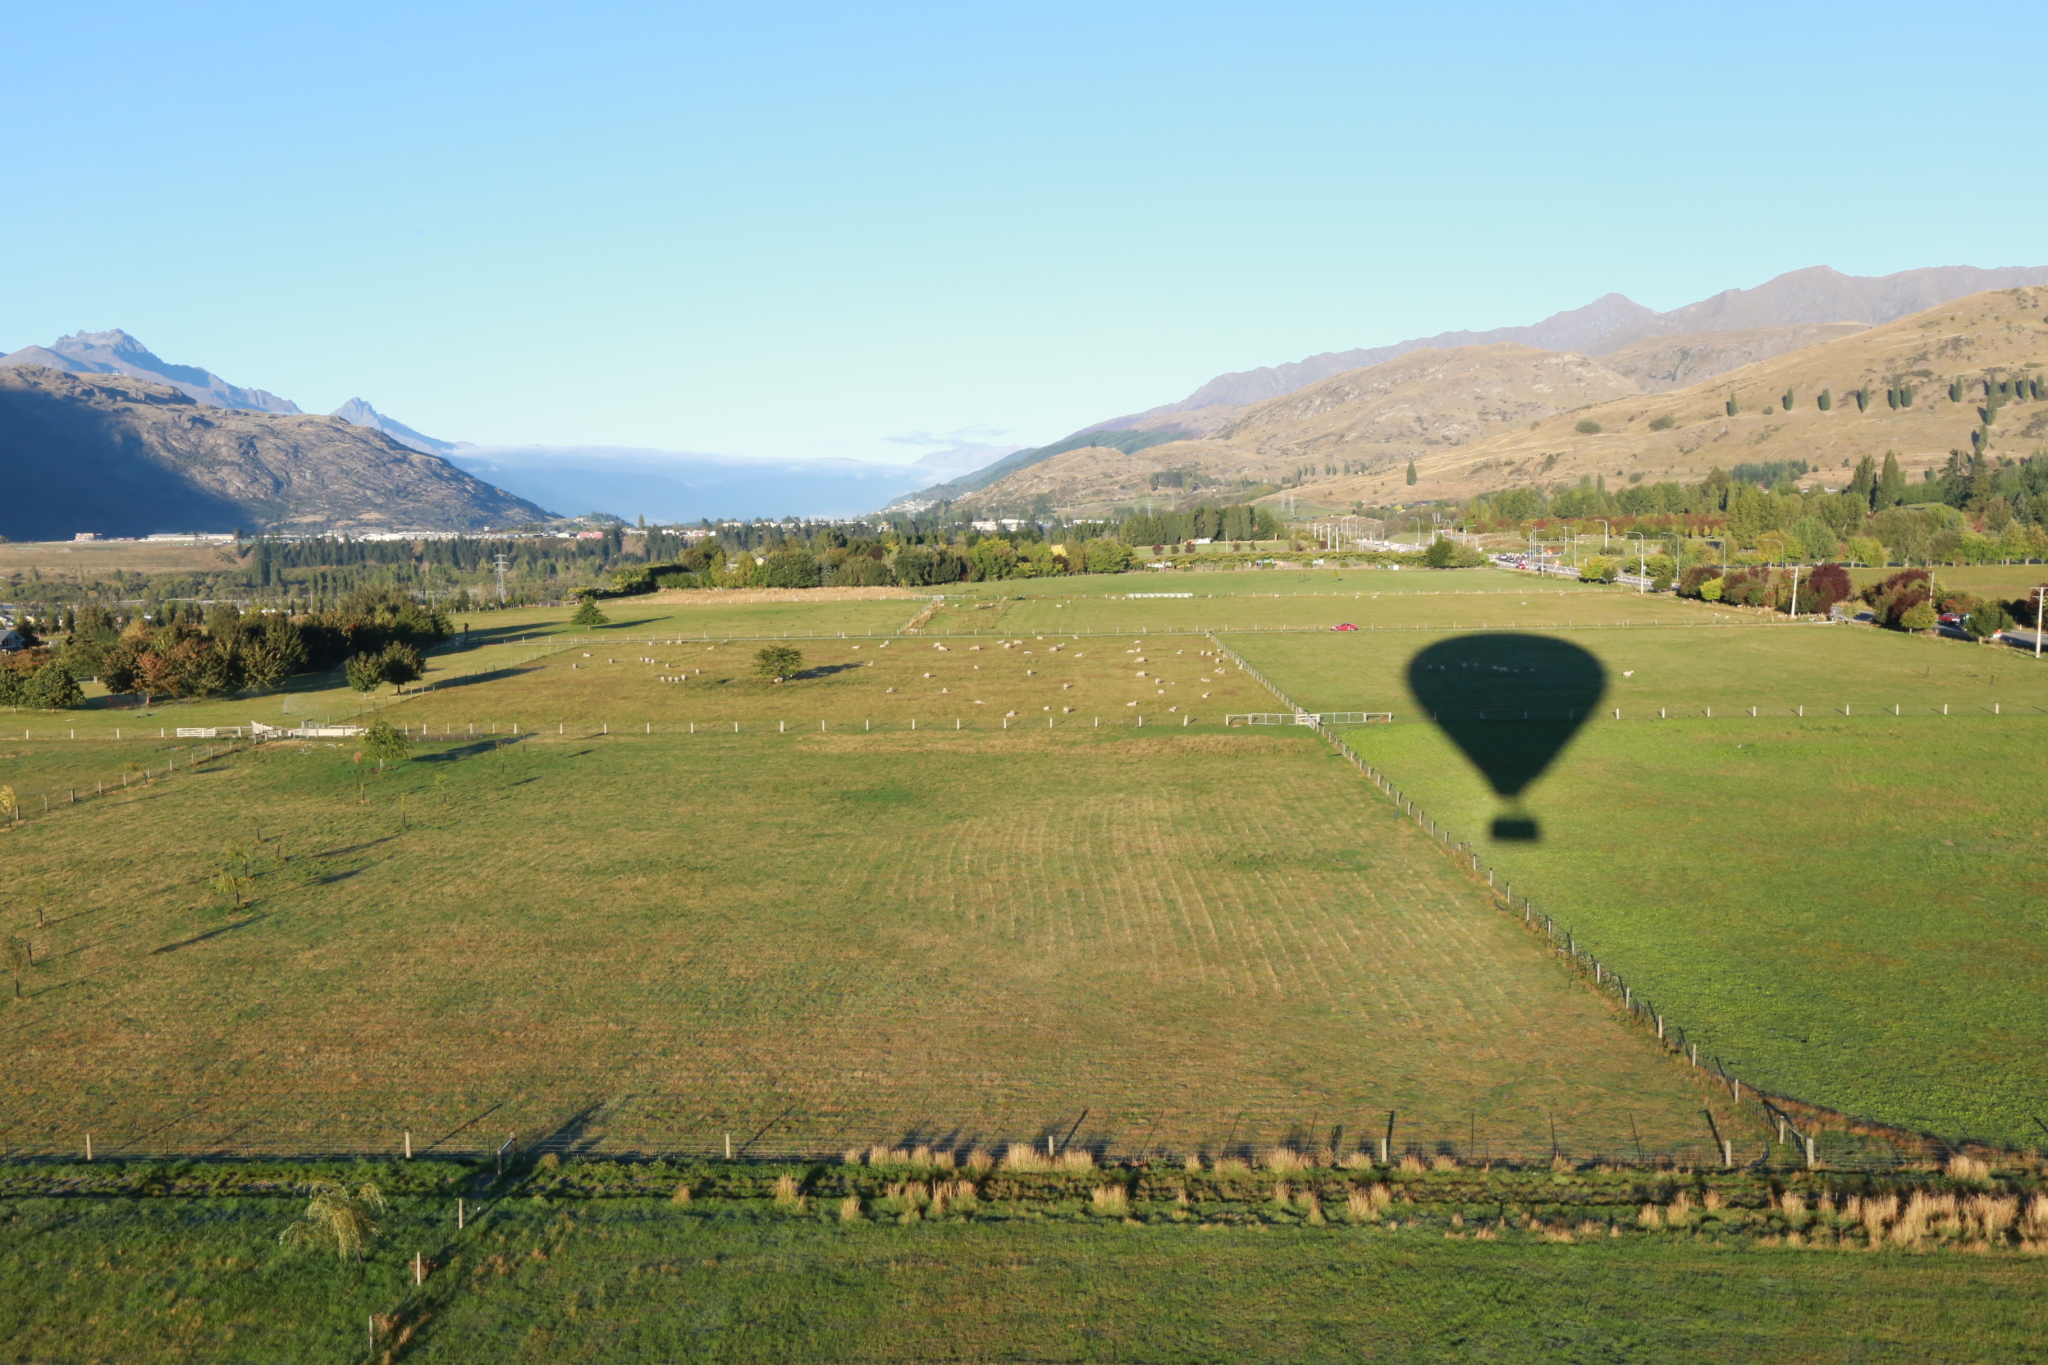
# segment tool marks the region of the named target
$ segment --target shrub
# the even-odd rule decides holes
[[[1872,606],[1878,624],[1897,629],[1930,629],[1933,625],[1934,610],[1929,598],[1929,572],[1923,569],[1908,569],[1892,575],[1880,583],[1865,589],[1863,596]],[[1920,626],[1908,625],[1905,619],[1917,606],[1927,606],[1927,623]]]
[[[1579,574],[1579,581],[1609,583],[1614,582],[1619,572],[1619,566],[1612,560],[1603,556],[1591,556],[1581,563]]]
[[[1575,429],[1578,433],[1588,435],[1601,433],[1604,427],[1598,422],[1591,419],[1583,419],[1576,424]]]
[[[1455,563],[1458,547],[1455,542],[1443,539],[1439,539],[1432,542],[1424,553],[1423,562],[1431,568],[1450,568]]]
[[[1898,624],[1900,628],[1911,631],[1933,630],[1937,623],[1936,614],[1932,605],[1923,599],[1898,616]]]
[[[1827,614],[1837,604],[1854,597],[1854,588],[1846,569],[1836,563],[1825,563],[1816,567],[1800,584],[1798,608],[1801,612]]]
[[[1651,431],[1662,431],[1670,429],[1676,425],[1675,415],[1665,414],[1652,419],[1648,425]]]
[[[1696,565],[1683,569],[1677,580],[1677,595],[1688,598],[1698,599],[1702,597],[1704,586],[1710,581],[1718,580],[1719,572],[1717,568],[1704,565]]]
[[[1968,614],[1967,624],[1971,634],[1980,639],[1988,639],[2003,630],[2011,628],[2016,622],[2002,603],[1995,601],[1985,601]]]
[[[803,658],[801,652],[792,646],[765,646],[756,655],[756,674],[778,683],[795,676],[803,668]]]

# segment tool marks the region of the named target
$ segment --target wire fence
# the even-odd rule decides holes
[[[594,1101],[575,1095],[510,1094],[457,1119],[406,1119],[403,1105],[381,1122],[362,1117],[375,1103],[358,1094],[321,1105],[320,1097],[294,1092],[272,1096],[157,1093],[146,1104],[110,1102],[94,1113],[69,1104],[61,1114],[12,1112],[0,1132],[0,1160],[29,1163],[197,1160],[241,1161],[444,1160],[483,1162],[508,1153],[630,1161],[706,1159],[752,1162],[828,1161],[871,1151],[946,1153],[961,1162],[976,1151],[998,1156],[1014,1148],[1087,1153],[1102,1165],[1231,1158],[1258,1166],[1284,1161],[1283,1153],[1332,1166],[1349,1158],[1374,1164],[1553,1165],[1711,1169],[1888,1171],[1927,1165],[1928,1156],[1842,1132],[1805,1134],[1770,1123],[1743,1133],[1710,1130],[1693,1142],[1648,1142],[1619,1123],[1599,1132],[1557,1124],[1545,1113],[1426,1113],[1365,1106],[1303,1115],[1276,1098],[1263,1108],[1048,1110],[1038,1118],[975,1111],[971,1104],[944,1120],[856,1119],[766,1104],[737,1110],[705,1106],[701,1094],[633,1092]]]

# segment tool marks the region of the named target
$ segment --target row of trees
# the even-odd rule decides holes
[[[125,617],[91,603],[42,623],[44,639],[0,668],[0,705],[59,707],[83,704],[77,681],[94,677],[114,695],[138,694],[146,707],[158,697],[207,697],[280,687],[291,675],[345,666],[350,683],[365,691],[383,682],[410,682],[424,672],[420,651],[449,637],[447,616],[391,589],[360,591],[331,611],[293,616],[277,613],[243,612],[231,604],[216,604],[197,625],[184,616],[159,623],[140,613]]]
[[[1979,394],[1994,411],[2001,402],[2041,400],[2047,390],[2039,378],[1988,373],[1980,378],[1955,377],[1946,388],[1950,403],[1962,404]],[[1892,411],[1913,406],[1916,388],[1910,378],[1894,380],[1881,390],[1888,408]],[[1876,401],[1880,391],[1867,382],[1845,392],[1860,413],[1868,410]],[[1788,387],[1774,404],[1765,400],[1763,412],[1791,411],[1798,400],[1797,387]],[[1835,408],[1835,396],[1831,387],[1825,387],[1812,397],[1817,409],[1827,413]],[[1739,396],[1731,391],[1724,403],[1725,414],[1733,418],[1743,410]],[[1918,371],[1917,376],[1926,377],[1927,371]]]
[[[2048,454],[2017,461],[1957,451],[1918,483],[1909,483],[1892,451],[1879,462],[1865,455],[1839,492],[1814,484],[1802,489],[1792,481],[1806,471],[1801,462],[1737,466],[1733,472],[1714,470],[1697,484],[1649,483],[1609,492],[1602,480],[1585,479],[1578,487],[1552,492],[1526,486],[1476,498],[1465,506],[1465,524],[1475,529],[1500,531],[1553,522],[1584,524],[1605,519],[1609,529],[1695,537],[1725,536],[1734,549],[1811,562],[1841,557],[1876,565],[1896,560],[1977,563],[2048,557]]]

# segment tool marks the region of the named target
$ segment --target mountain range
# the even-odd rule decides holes
[[[382,435],[398,446],[447,460],[481,486],[491,486],[530,506],[637,515],[668,521],[786,515],[857,516],[928,482],[961,474],[1017,449],[968,439],[917,438],[913,443],[939,447],[913,463],[889,464],[840,459],[756,461],[679,451],[589,446],[480,446],[428,436],[355,396],[330,415],[335,420]],[[297,403],[266,391],[234,385],[203,368],[166,362],[135,337],[119,329],[68,335],[47,346],[28,346],[0,358],[0,373],[44,369],[86,378],[121,377],[170,389],[205,407],[280,417],[304,417]],[[272,502],[236,503],[234,512],[202,498],[196,505],[174,498],[164,509],[183,508],[178,519],[150,529],[273,525],[281,512]],[[70,521],[108,532],[135,525],[129,505],[108,506],[104,517],[89,500]],[[487,499],[477,502],[467,523],[504,524],[504,507]],[[367,526],[365,505],[350,499],[346,517],[332,529]],[[315,429],[275,428],[269,434],[279,449]],[[407,522],[419,529],[454,529],[445,506],[430,520]],[[308,456],[336,450],[329,425],[307,449]],[[306,505],[296,503],[287,517],[302,530]],[[81,431],[105,416],[82,422]]]
[[[1653,345],[1648,338],[1599,359],[1508,342],[1414,351],[1245,407],[1214,432],[1126,450],[1108,444],[1125,433],[1109,432],[1011,473],[953,504],[988,514],[1048,506],[1070,515],[1099,515],[1146,500],[1286,499],[1299,511],[1313,515],[1461,498],[1510,486],[1566,487],[1581,482],[1614,490],[1644,481],[1689,481],[1748,465],[1839,487],[1857,459],[1895,453],[1911,479],[1975,447],[2026,455],[2048,441],[2048,402],[2033,396],[2048,362],[2048,286],[1989,289],[1878,325],[1851,323],[1683,334],[1706,374],[1688,383],[1663,361],[1632,376],[1602,362]],[[1781,332],[1806,342],[1776,349],[1758,343]]]
[[[188,390],[197,380],[174,386],[110,371],[17,364],[0,369],[0,536],[18,540],[68,539],[79,531],[123,537],[170,531],[380,532],[405,531],[476,531],[542,521],[549,513],[482,481],[437,456],[410,449],[382,431],[335,418],[201,403]]]
[[[1011,455],[996,466],[918,491],[898,503],[905,507],[960,500],[1013,507],[1022,505],[1008,478],[1039,462],[1091,447],[1129,451],[1215,436],[1243,418],[1250,408],[1337,377],[1388,364],[1417,352],[1512,346],[1598,358],[1637,391],[1651,393],[1680,388],[1757,361],[1830,341],[1984,290],[2048,284],[2048,267],[1933,267],[1874,277],[1852,276],[1819,265],[1782,274],[1752,289],[1734,289],[1661,313],[1615,292],[1527,326],[1447,332],[1385,346],[1324,353],[1293,362],[1215,376],[1180,400],[1093,423],[1059,442]],[[1049,494],[1050,479],[1029,480],[1034,497]],[[1088,500],[1077,491],[1075,498],[1055,499],[1063,506]]]

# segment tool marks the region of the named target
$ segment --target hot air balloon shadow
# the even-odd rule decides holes
[[[1606,670],[1590,652],[1566,641],[1540,635],[1501,632],[1455,636],[1423,650],[1411,662],[1407,675],[1411,694],[1510,807],[1491,826],[1495,840],[1526,841],[1541,838],[1539,823],[1521,807],[1525,791],[1548,769],[1600,701],[1605,689]]]

